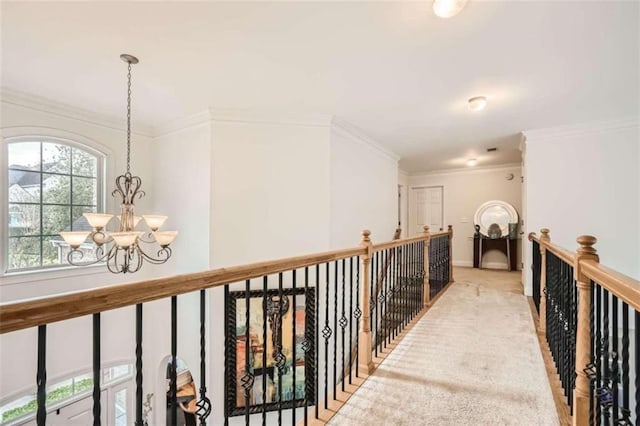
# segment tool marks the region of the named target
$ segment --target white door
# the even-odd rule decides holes
[[[431,232],[437,232],[443,229],[443,186],[438,186],[434,187],[421,187],[411,188],[410,196],[409,217],[411,235],[417,235],[422,233],[424,225],[428,225]]]

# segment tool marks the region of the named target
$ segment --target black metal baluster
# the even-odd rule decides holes
[[[278,275],[278,314],[279,318],[277,330],[278,335],[277,338],[277,354],[276,365],[278,372],[278,425],[282,425],[282,382],[283,370],[286,364],[282,350],[282,319],[285,312],[283,312],[283,274],[281,271]]]
[[[383,340],[385,350],[390,341],[391,323],[392,313],[390,310],[389,292],[390,286],[393,258],[391,249],[385,249],[386,256],[384,278],[384,309],[385,313],[384,318],[384,340]]]
[[[610,399],[611,397],[609,393],[611,391],[610,387],[609,356],[610,352],[609,345],[609,292],[603,288],[603,339],[602,343],[603,351],[602,367],[603,381],[603,390],[604,394],[601,397],[602,410],[604,415],[604,423],[609,425],[609,419],[610,417],[608,404],[611,403]]]
[[[348,352],[349,360],[349,384],[352,385],[352,377],[353,355],[353,290],[353,262],[354,258],[350,256],[349,263],[349,271],[350,269],[349,277],[349,354]]]
[[[135,406],[136,415],[135,426],[143,426],[143,392],[142,351],[142,336],[143,326],[142,322],[143,304],[136,304],[136,347],[135,351],[136,357],[136,407]]]
[[[377,296],[376,292],[377,284],[377,268],[378,252],[375,252],[372,257],[371,268],[371,274],[370,313],[372,332],[372,349],[376,358],[377,356],[377,342],[378,338],[377,315]]]
[[[345,390],[345,382],[344,378],[345,374],[345,330],[347,323],[346,315],[345,298],[346,293],[345,268],[345,264],[346,260],[342,258],[342,288],[341,286],[342,292],[341,296],[342,302],[342,308],[340,322],[340,326],[342,331],[341,336],[341,353],[342,367],[340,371],[341,385],[342,392],[346,391]]]
[[[635,311],[635,319],[634,323],[635,327],[635,365],[634,363],[635,369],[635,414],[636,424],[640,423],[640,311]]]
[[[245,354],[245,362],[243,374],[240,379],[242,387],[244,388],[244,401],[245,405],[244,409],[245,415],[245,424],[249,426],[250,420],[250,391],[253,384],[253,377],[250,370],[251,369],[250,350],[251,346],[250,335],[250,300],[251,296],[250,291],[250,280],[246,280],[245,285]]]
[[[197,403],[197,409],[196,413],[199,418],[200,426],[206,426],[206,420],[211,412],[211,404],[209,398],[207,397],[206,378],[206,290],[200,290],[200,382],[200,399]]]
[[[593,282],[590,282],[590,300],[589,323],[590,337],[589,341],[590,347],[591,362],[587,364],[587,368],[583,369],[589,380],[589,426],[594,426],[594,394],[595,372],[593,369],[593,362],[595,351],[595,337],[596,333],[595,316],[595,290]]]
[[[615,355],[615,363],[612,363],[612,396],[613,394],[612,417],[613,421],[617,422],[619,414],[618,386],[619,370],[617,360],[620,354],[619,349],[618,313],[618,297],[612,293],[612,309],[611,313],[612,323],[612,348],[611,352]]]
[[[304,402],[304,426],[307,426],[308,422],[308,406],[309,400],[308,398],[310,390],[308,386],[310,382],[308,379],[310,371],[310,361],[308,351],[310,340],[310,328],[308,324],[310,319],[305,316],[305,339],[304,343],[305,353],[305,379]],[[304,283],[305,295],[305,305],[306,303],[306,298],[309,297],[309,268],[305,267],[305,279]]]
[[[380,264],[378,275],[378,281],[377,285],[378,291],[377,301],[379,312],[379,316],[378,337],[376,343],[378,350],[378,352],[382,352],[383,345],[382,343],[385,337],[384,334],[384,328],[383,326],[386,313],[384,307],[384,285],[385,281],[384,272],[386,263],[385,254],[385,250],[379,252]]]
[[[177,424],[177,296],[171,296],[171,357],[170,380],[170,388],[171,408],[170,417],[172,426]]]
[[[315,325],[316,329],[315,334],[315,347],[317,352],[315,358],[315,364],[314,368],[315,374],[314,378],[315,382],[315,394],[316,398],[315,405],[315,418],[319,419],[319,401],[318,401],[320,393],[319,386],[319,374],[320,346],[320,310],[320,266],[318,263],[315,268],[316,284],[316,302],[318,307],[315,313]]]
[[[267,307],[268,283],[268,276],[263,276],[263,296],[262,300],[263,320],[263,332],[262,339],[263,343],[262,358],[262,425],[266,426],[267,410],[267,386],[269,375],[268,377],[267,360],[267,321],[268,323],[267,315],[268,305]]]
[[[360,260],[360,256],[357,256],[356,269],[356,309],[354,313],[354,317],[356,318],[356,355],[355,359],[356,371],[356,377],[359,377],[359,368],[358,364],[359,360],[359,332],[360,320],[362,313],[360,306],[360,267],[361,269]]]
[[[225,362],[224,371],[224,399],[225,401],[223,411],[224,409],[224,426],[229,426],[229,408],[228,394],[230,387],[230,383],[229,379],[230,373],[229,366],[230,362]],[[237,344],[237,339],[234,333],[230,335],[228,327],[224,327],[225,347],[225,357],[227,357],[227,352]],[[230,318],[230,309],[231,303],[229,285],[224,285],[224,318]],[[233,374],[236,374],[234,370]]]
[[[96,313],[92,315],[93,321],[93,426],[101,426],[101,388],[100,386],[101,382],[100,378],[101,366],[101,338],[100,317],[100,313]]]
[[[594,347],[595,345],[595,357],[593,361],[595,369],[595,389],[596,397],[602,385],[601,368],[601,362],[602,352],[601,348],[602,330],[602,309],[601,305],[602,301],[601,288],[598,284],[594,285],[595,299],[595,305],[596,312],[595,317],[596,321],[595,326],[596,329]],[[596,425],[601,425],[601,412],[600,405],[596,399],[595,408],[595,413]]]
[[[292,297],[292,330],[293,334],[292,339],[293,339],[292,346],[292,375],[293,387],[292,410],[292,426],[295,426],[296,422],[296,402],[297,398],[296,379],[296,369],[297,365],[296,360],[296,310],[296,270],[292,270],[292,290],[293,288]]]
[[[325,341],[325,351],[324,386],[324,407],[326,411],[328,408],[328,378],[329,356],[329,338],[331,337],[332,331],[329,325],[329,315],[330,277],[330,270],[329,262],[326,263],[326,277],[325,300],[325,325],[323,329],[323,337]]]
[[[37,394],[36,398],[37,404],[37,408],[36,421],[38,426],[45,426],[46,422],[46,384],[47,380],[46,367],[46,325],[40,325],[38,328],[37,364],[37,373],[36,377],[37,387]]]
[[[622,419],[630,419],[630,401],[629,397],[630,387],[629,376],[630,378],[629,353],[629,307],[626,302],[622,302],[622,323],[623,321],[622,330],[622,348],[621,352],[622,360],[622,410]]]
[[[337,386],[337,348],[338,326],[338,270],[339,266],[338,261],[334,261],[334,303],[333,310],[334,314],[333,329],[335,331],[333,335],[333,366],[332,370],[333,374],[333,399],[336,400],[337,398],[336,392]]]

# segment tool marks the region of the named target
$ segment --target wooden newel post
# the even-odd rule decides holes
[[[431,302],[430,295],[429,270],[429,251],[430,239],[429,226],[423,226],[424,244],[424,276],[423,280],[424,290],[424,307],[429,307]]]
[[[454,282],[453,271],[453,232],[452,225],[448,225],[449,251],[449,283],[450,283]]]
[[[582,273],[581,260],[591,260],[600,261],[593,246],[598,240],[592,236],[579,236],[577,240],[579,247],[575,258],[574,269],[574,275],[578,291],[578,307],[576,339],[576,376],[573,406],[573,426],[589,425],[590,387],[590,382],[584,370],[591,361],[590,341],[591,335],[590,325],[591,299],[591,281]]]
[[[543,228],[540,230],[541,234],[539,248],[541,256],[540,271],[540,292],[539,315],[539,331],[546,336],[546,248],[546,244],[550,243],[549,228]]]
[[[359,340],[359,347],[358,358],[359,370],[370,374],[373,370],[371,334],[370,289],[370,285],[371,270],[370,270],[372,251],[372,246],[369,229],[362,232],[362,240],[361,245],[366,248],[366,253],[362,257],[362,279],[360,283],[361,287],[361,296],[360,305],[362,312],[362,319],[360,323]]]

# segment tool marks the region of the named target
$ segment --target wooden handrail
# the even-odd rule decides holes
[[[640,281],[636,280],[632,278],[600,264],[592,260],[582,260],[580,263],[584,275],[616,296],[638,311],[640,311]]]
[[[570,265],[574,265],[576,256],[575,252],[572,252],[554,244],[548,241],[544,241],[543,239],[540,239],[539,242],[545,249],[551,252],[562,260],[566,263]]]
[[[109,286],[57,296],[53,296],[21,302],[0,304],[0,334],[106,311],[161,299],[245,280],[356,256],[364,256],[367,252],[366,247],[358,247],[243,265],[144,281]]]

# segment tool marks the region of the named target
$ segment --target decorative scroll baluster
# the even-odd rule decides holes
[[[199,419],[200,426],[206,426],[206,421],[211,412],[211,402],[207,396],[206,377],[206,290],[200,290],[200,373],[200,381],[199,400],[196,404],[197,409],[196,414]]]
[[[635,311],[635,319],[634,323],[635,333],[635,373],[635,415],[636,423],[640,422],[640,355],[640,311]]]
[[[341,316],[339,320],[339,324],[341,328],[341,363],[342,367],[340,371],[341,385],[341,389],[343,393],[345,390],[345,383],[344,379],[345,367],[345,330],[348,323],[346,317],[345,294],[346,296],[345,265],[345,259],[342,259],[341,272],[342,270],[341,279],[341,296],[342,304]]]
[[[361,284],[360,277],[360,258],[358,255],[356,265],[356,308],[354,314],[356,321],[356,357],[355,361],[356,371],[356,377],[359,377],[360,343],[360,329],[361,325],[360,320],[362,316],[362,311],[360,307],[360,288]]]
[[[377,357],[378,355],[378,340],[379,336],[378,315],[379,310],[377,307],[378,304],[376,292],[377,283],[376,282],[378,276],[379,270],[379,252],[374,252],[372,259],[371,287],[371,298],[370,302],[373,321],[372,325],[373,343],[374,356]]]
[[[333,324],[333,328],[334,332],[333,337],[333,364],[332,368],[333,376],[333,395],[333,399],[336,400],[337,398],[336,392],[337,386],[337,352],[338,324],[338,272],[339,266],[338,261],[334,261],[334,300],[333,311],[334,315]]]
[[[37,391],[36,399],[37,403],[37,408],[36,421],[38,426],[46,426],[46,384],[47,380],[46,367],[46,325],[39,325],[38,330],[37,357],[37,373],[36,375]]]
[[[325,299],[325,324],[322,333],[324,340],[325,357],[324,374],[324,410],[328,409],[328,378],[329,356],[329,338],[331,337],[332,331],[329,325],[329,300],[330,294],[329,290],[330,272],[330,268],[329,263],[326,263],[326,270],[325,274],[326,276]]]
[[[93,426],[101,426],[101,379],[100,375],[101,369],[101,342],[100,313],[96,313],[92,315],[93,323],[93,408],[92,412],[93,416]]]
[[[315,325],[316,329],[315,336],[315,347],[317,352],[315,358],[315,390],[316,400],[315,409],[315,418],[318,419],[319,417],[319,403],[316,401],[320,394],[319,384],[319,380],[320,340],[320,313],[321,309],[319,304],[320,302],[320,266],[318,263],[315,268],[316,286],[315,288],[316,292],[316,302],[318,306],[315,312]],[[325,402],[326,400],[326,394],[325,396]]]
[[[313,386],[310,381],[306,380],[311,370],[311,364],[316,361],[313,361],[308,358],[314,353],[309,351],[310,347],[310,339],[311,327],[309,326],[307,317],[305,315],[305,334],[303,346],[305,350],[305,379],[304,402],[304,426],[307,426],[308,422],[308,417],[309,395],[312,391],[311,387]],[[304,279],[305,299],[309,294],[309,267],[304,267]],[[314,311],[315,309],[315,302],[314,304]],[[314,316],[314,314],[309,316]]]
[[[611,318],[612,320],[612,350],[611,348],[612,355],[615,359],[615,363],[612,362],[611,386],[612,388],[612,418],[614,422],[618,420],[619,416],[619,408],[618,391],[619,375],[618,360],[620,352],[619,351],[619,344],[618,311],[618,307],[619,301],[615,294],[612,294]]]
[[[282,409],[283,403],[282,398],[282,382],[283,370],[286,365],[285,363],[286,359],[282,350],[282,317],[285,312],[283,301],[284,296],[283,293],[283,274],[281,271],[278,275],[278,310],[277,319],[278,324],[274,327],[277,331],[277,335],[275,342],[274,359],[278,373],[278,425],[282,425]]]

